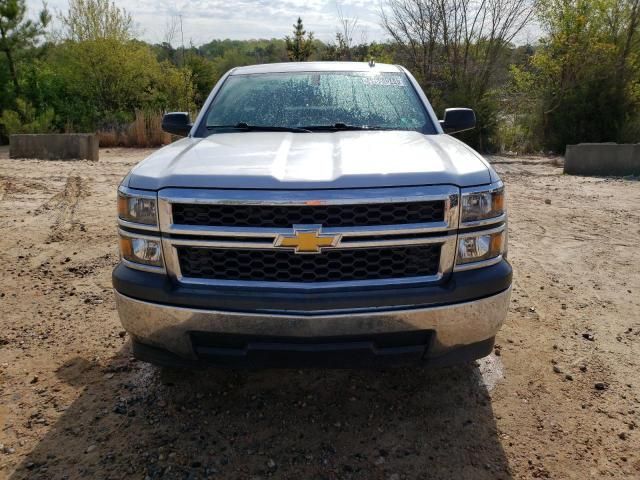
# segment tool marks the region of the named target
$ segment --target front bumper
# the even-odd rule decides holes
[[[399,308],[390,310],[312,315],[242,312],[189,308],[153,303],[132,298],[116,291],[117,308],[124,327],[134,340],[138,356],[153,361],[153,352],[165,352],[165,356],[159,356],[155,363],[167,363],[166,359],[174,358],[176,363],[199,364],[206,360],[212,364],[232,366],[314,366],[317,360],[333,355],[352,354],[364,361],[353,363],[339,360],[325,364],[332,366],[378,364],[377,359],[384,364],[434,362],[458,350],[465,352],[465,347],[471,348],[472,352],[467,351],[458,360],[470,360],[488,354],[493,344],[493,338],[506,318],[511,290],[510,286],[499,293],[471,301],[421,308]],[[413,334],[421,339],[414,342],[410,339],[394,340],[394,334]],[[219,343],[196,344],[193,339],[216,338],[223,338]],[[390,346],[389,348],[379,348],[378,339]],[[283,357],[283,353],[294,354]],[[225,338],[232,338],[230,344]]]

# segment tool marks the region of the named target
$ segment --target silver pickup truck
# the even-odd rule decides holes
[[[218,82],[194,122],[184,113],[169,113],[162,120],[165,131],[185,137],[159,150],[130,170],[118,189],[118,219],[121,259],[112,276],[120,319],[132,338],[134,355],[143,361],[178,367],[222,366],[243,367],[335,367],[441,365],[470,361],[488,355],[507,313],[513,272],[506,259],[507,221],[503,183],[482,156],[447,134],[475,127],[475,115],[471,109],[448,109],[440,122],[416,80],[403,67],[370,63],[319,62],[258,65],[233,69]]]

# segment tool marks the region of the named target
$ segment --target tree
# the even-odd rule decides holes
[[[103,39],[111,39],[119,41],[127,41],[133,38],[134,31],[132,18],[126,10],[118,8],[114,3],[107,0],[70,0],[67,15],[60,15],[60,20],[64,27],[64,33],[66,38],[77,41],[83,41]]]
[[[45,4],[39,15],[39,20],[35,22],[31,20],[25,20],[26,8],[25,0],[0,0],[0,50],[5,54],[8,64],[11,79],[14,86],[14,94],[17,98],[20,94],[20,84],[17,70],[15,57],[17,52],[34,46],[38,39],[43,33],[50,20],[50,16]]]
[[[193,47],[188,50],[185,60],[185,68],[189,70],[194,91],[194,99],[193,97],[194,108],[203,104],[215,84],[220,77],[215,64],[202,56],[197,54],[197,50]]]
[[[503,61],[514,38],[527,25],[533,14],[535,0],[481,0],[477,2],[470,0],[386,0],[386,6],[381,13],[383,27],[397,44],[402,61],[412,70],[438,110],[459,103],[476,109],[479,128],[462,136],[481,149],[487,149],[498,115],[498,108],[494,91],[496,84],[496,73],[504,71]]]
[[[313,32],[309,32],[309,35],[304,29],[302,19],[299,17],[294,27],[293,38],[286,36],[285,38],[287,51],[289,59],[293,61],[306,61],[313,54],[314,48],[314,41]]]
[[[56,74],[58,85],[55,107],[55,112],[74,128],[89,130],[102,127],[118,128],[131,121],[136,110],[160,111],[166,109],[192,110],[194,96],[191,71],[187,68],[177,68],[168,61],[160,62],[148,44],[135,40],[132,17],[125,9],[118,8],[111,0],[70,0],[68,13],[59,15],[64,28],[64,36],[67,40],[57,45],[49,60]]]
[[[533,14],[534,0],[483,0],[477,3],[469,0],[387,0],[387,8],[382,11],[382,23],[384,28],[398,44],[421,80],[428,86],[440,83],[474,89],[480,96],[489,88],[491,77],[498,62],[515,36],[526,26]]]
[[[353,36],[358,24],[358,18],[351,18],[345,17],[344,13],[340,5],[336,4],[337,13],[338,17],[340,30],[336,34],[336,48],[339,61],[340,60],[345,60],[349,61],[352,60],[352,55],[351,51],[353,44]]]
[[[624,141],[629,126],[640,121],[640,92],[638,86],[640,67],[638,60],[640,53],[640,34],[638,27],[640,16],[640,0],[541,0],[538,9],[539,22],[546,34],[527,66],[513,70],[514,83],[518,91],[535,100],[526,112],[531,137],[539,137],[545,149],[563,152],[568,143]],[[525,110],[526,104],[519,104],[520,110]],[[635,137],[627,140],[639,141],[635,131]]]
[[[159,111],[167,109],[190,110],[193,96],[190,72],[177,68],[168,62],[158,62],[149,45],[137,41],[121,42],[114,39],[99,39],[80,42],[65,42],[53,52],[49,61],[55,74],[58,85],[56,96],[52,100],[56,112],[76,129],[90,131],[96,128],[120,126],[131,121],[136,109]]]

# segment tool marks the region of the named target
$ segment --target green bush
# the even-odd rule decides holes
[[[632,10],[628,0],[541,0],[539,4],[539,17],[548,35],[541,40],[529,62],[511,70],[508,96],[511,100],[504,110],[510,120],[501,123],[501,142],[515,150],[543,149],[563,153],[567,145],[588,142],[639,141],[639,124],[640,90],[637,86],[640,73],[638,61],[638,33],[633,16],[640,13]],[[610,21],[617,17],[616,24]]]
[[[52,109],[47,109],[39,113],[27,102],[21,99],[16,99],[17,110],[4,110],[0,116],[0,122],[7,136],[12,134],[21,133],[45,133],[53,130],[54,112]]]

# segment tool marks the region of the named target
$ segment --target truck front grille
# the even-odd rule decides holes
[[[235,280],[277,282],[297,282],[301,283],[388,279],[429,276],[437,274],[440,256],[441,244],[358,249],[340,249],[330,250],[314,255],[297,255],[290,251],[259,249],[220,249],[184,246],[176,247],[182,276],[201,279]]]
[[[177,203],[172,205],[173,224],[181,225],[247,227],[286,228],[299,224],[317,224],[326,228],[410,224],[433,222],[441,222],[444,218],[444,200],[409,202],[357,204],[325,205],[310,206],[306,205],[246,205],[212,204],[189,204]]]
[[[158,216],[163,239],[163,254],[168,275],[177,282],[188,285],[212,285],[217,287],[314,290],[340,288],[371,288],[439,282],[452,272],[456,251],[460,189],[452,185],[427,186],[339,189],[279,190],[197,189],[166,188],[158,196]]]

